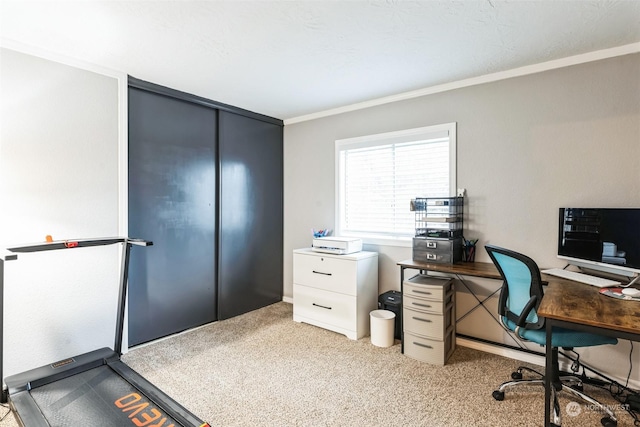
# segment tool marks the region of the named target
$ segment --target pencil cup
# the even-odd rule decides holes
[[[463,255],[462,257],[464,262],[474,262],[475,258],[475,245],[464,245],[463,248]]]

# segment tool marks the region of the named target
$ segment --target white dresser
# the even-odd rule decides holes
[[[404,354],[412,358],[434,364],[444,365],[455,349],[455,293],[453,279],[418,275],[403,282],[403,293],[402,297]]]
[[[293,320],[310,324],[343,334],[354,341],[369,334],[370,323],[369,316],[371,311],[377,309],[378,287],[378,253],[363,251],[346,255],[337,255],[314,252],[310,248],[293,250]]]

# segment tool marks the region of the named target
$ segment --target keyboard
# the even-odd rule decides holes
[[[542,269],[541,273],[563,278],[583,283],[597,287],[602,288],[606,287],[619,286],[622,284],[619,282],[612,280],[593,276],[582,273],[556,268],[551,269],[543,270]]]

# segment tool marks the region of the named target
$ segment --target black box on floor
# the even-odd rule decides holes
[[[378,308],[383,310],[387,310],[395,313],[394,337],[397,339],[401,339],[401,321],[402,311],[401,307],[402,299],[401,292],[399,291],[392,290],[379,295],[378,304]]]

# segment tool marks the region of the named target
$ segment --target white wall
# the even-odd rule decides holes
[[[457,186],[466,188],[465,237],[480,239],[476,261],[491,262],[481,246],[490,243],[511,248],[531,255],[542,267],[563,266],[556,256],[558,207],[566,206],[640,207],[640,54],[631,54],[444,92],[288,125],[284,128],[285,185],[284,296],[292,297],[292,249],[310,245],[310,228],[334,228],[334,140],[457,121],[458,151]],[[400,288],[398,261],[411,258],[411,248],[366,246],[380,253],[379,292]],[[623,343],[613,350],[587,350],[584,354],[597,353],[591,359],[596,365],[620,367],[619,376],[626,376],[629,344]],[[458,327],[466,333],[495,338],[503,334],[481,308]],[[469,284],[484,297],[499,285],[473,279]],[[458,293],[458,314],[465,312],[473,297],[467,292]]]
[[[44,241],[47,234],[55,239],[63,239],[118,236],[121,232],[119,151],[121,134],[119,96],[123,79],[2,48],[0,76],[1,92],[0,199],[2,203],[0,227],[0,246]],[[5,376],[101,347],[113,345],[115,327],[119,258],[116,246],[20,255],[19,260],[5,263],[4,363]]]

